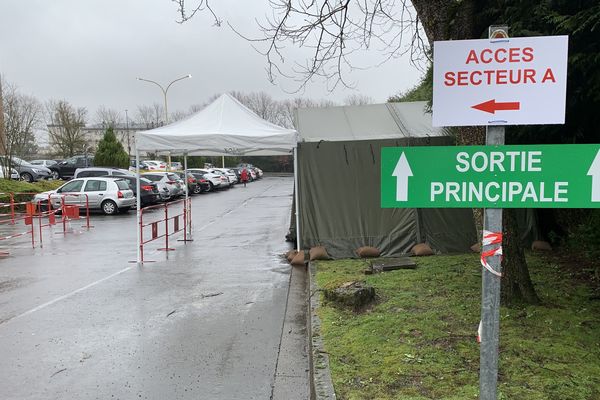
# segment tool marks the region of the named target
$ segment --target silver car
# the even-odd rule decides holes
[[[180,177],[173,173],[169,172],[150,172],[148,173],[141,174],[141,176],[157,184],[162,200],[168,200],[176,198],[185,194],[182,184],[180,182]]]
[[[125,212],[135,205],[136,199],[127,181],[111,178],[106,178],[95,177],[91,178],[82,178],[74,179],[66,183],[54,191],[45,192],[35,195],[34,201],[45,205],[50,197],[53,210],[61,208],[62,204],[69,205],[78,205],[84,209],[87,200],[90,210],[101,210],[104,214],[111,215],[121,212]]]

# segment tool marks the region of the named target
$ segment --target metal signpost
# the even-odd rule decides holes
[[[502,245],[502,207],[600,207],[600,163],[599,146],[569,146],[569,150],[555,146],[504,146],[504,126],[527,124],[563,124],[565,115],[568,36],[508,38],[507,27],[490,27],[490,39],[434,42],[433,99],[433,126],[486,126],[486,146],[465,148],[382,148],[382,207],[485,207],[481,260],[484,270],[482,277],[482,306],[480,330],[480,400],[496,400],[497,392],[500,293]]]

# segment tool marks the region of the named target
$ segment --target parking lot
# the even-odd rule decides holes
[[[32,249],[26,238],[11,247],[10,256],[0,259],[0,382],[1,399],[269,399],[273,392],[290,278],[290,267],[280,257],[290,246],[283,241],[289,222],[293,182],[292,177],[267,177],[250,185],[192,198],[193,243],[173,242],[174,251],[166,253],[149,247],[145,259],[155,261],[139,267],[134,262],[136,233],[135,212],[113,216],[93,215],[89,232],[73,222],[74,232],[65,235],[54,232],[44,237],[44,247]]]

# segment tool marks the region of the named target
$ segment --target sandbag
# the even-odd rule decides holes
[[[332,258],[328,255],[328,254],[325,247],[323,246],[318,246],[311,248],[309,252],[309,257],[310,261],[319,260],[328,260]]]
[[[540,251],[552,251],[552,247],[551,246],[548,242],[544,241],[536,240],[538,241],[533,241],[531,249],[535,251],[535,250]]]
[[[380,256],[380,252],[377,248],[368,246],[364,246],[357,249],[356,250],[356,254],[361,258],[371,258],[378,257]]]
[[[304,266],[305,264],[305,256],[304,251],[299,251],[301,252],[297,252],[297,253],[295,256],[291,261],[291,265],[296,266]]]
[[[291,250],[286,253],[286,257],[288,262],[291,262],[293,258],[297,255],[298,251],[296,250]]]
[[[427,256],[434,255],[433,251],[427,243],[422,243],[415,245],[412,249],[412,253],[416,256]]]

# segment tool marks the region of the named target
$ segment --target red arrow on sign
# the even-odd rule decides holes
[[[471,108],[490,113],[495,114],[496,111],[503,110],[520,110],[520,102],[497,102],[493,99],[473,106]]]

